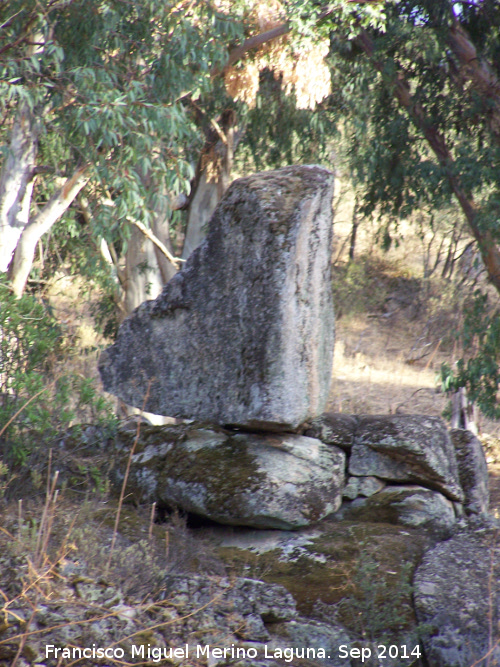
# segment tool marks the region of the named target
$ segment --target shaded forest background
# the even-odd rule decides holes
[[[357,2],[227,0],[164,2],[155,1],[24,0],[0,4],[0,440],[5,444],[2,468],[4,479],[41,444],[47,446],[63,431],[89,421],[112,431],[120,415],[115,404],[102,394],[95,372],[96,354],[112,339],[121,320],[146,298],[154,298],[202,239],[205,225],[232,178],[293,163],[320,163],[336,172],[334,275],[338,336],[331,409],[346,412],[419,412],[449,415],[448,394],[463,386],[481,411],[480,427],[497,435],[500,334],[498,295],[500,288],[500,7],[494,0]]]

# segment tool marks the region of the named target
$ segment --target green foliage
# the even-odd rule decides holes
[[[108,402],[97,390],[92,380],[63,370],[72,355],[75,341],[67,336],[46,305],[27,294],[20,299],[15,298],[3,277],[0,281],[0,425],[2,432],[1,439],[7,444],[5,461],[21,464],[36,446],[48,444],[59,433],[76,421],[91,420],[95,423],[112,426],[114,422]]]
[[[9,471],[8,467],[4,464],[2,460],[0,460],[0,500],[2,499],[5,493],[8,484],[9,476]]]
[[[461,386],[466,388],[469,399],[476,403],[486,416],[495,419],[500,419],[500,408],[498,404],[498,391],[500,383],[500,309],[491,306],[489,296],[478,290],[466,306],[464,310],[464,321],[463,328],[459,335],[460,342],[466,352],[466,356],[457,362],[456,369],[452,369],[448,364],[443,364],[441,370],[441,378],[443,390],[447,392],[457,391]]]
[[[390,219],[392,225],[402,218],[418,221],[422,210],[430,211],[431,222],[452,209],[459,185],[461,205],[466,213],[475,238],[486,233],[491,236],[479,246],[484,259],[490,244],[500,244],[499,194],[500,190],[500,139],[497,122],[500,112],[498,100],[473,71],[479,64],[492,80],[500,78],[499,40],[500,32],[500,4],[494,1],[455,3],[451,0],[403,0],[383,3],[384,26],[369,26],[364,33],[349,34],[334,15],[325,19],[331,30],[333,87],[340,91],[345,117],[343,144],[347,171],[354,181],[362,215],[378,214],[381,224],[379,236],[385,248],[392,242],[392,228],[385,223]],[[490,416],[500,416],[497,404],[499,346],[497,304],[486,307],[481,298],[464,315],[465,327],[462,334],[464,357],[455,370],[443,368],[443,378],[447,389],[466,386],[470,397]],[[465,67],[452,47],[452,28],[458,29],[461,36],[477,54],[472,68]],[[455,200],[455,219],[464,218]],[[490,278],[499,272],[488,265]],[[440,147],[440,159],[435,152],[436,146]]]
[[[499,219],[492,220],[490,198],[500,190],[500,145],[493,135],[489,122],[493,102],[476,94],[473,87],[466,86],[449,45],[449,29],[453,19],[453,3],[448,0],[432,1],[406,0],[398,3],[384,2],[384,30],[370,28],[367,33],[373,46],[373,57],[368,57],[362,51],[359,40],[342,31],[337,19],[333,20],[331,63],[335,87],[341,91],[346,117],[346,134],[350,171],[362,192],[365,214],[375,210],[404,217],[424,204],[437,209],[448,204],[454,195],[448,179],[449,170],[441,165],[429,147],[412,111],[402,108],[394,92],[396,77],[403,76],[414,99],[425,113],[426,124],[436,135],[440,134],[448,146],[453,163],[452,172],[459,178],[466,193],[475,197],[483,223],[500,239]],[[500,5],[492,2],[463,3],[458,18],[479,52],[499,77],[498,38],[500,23]]]
[[[338,109],[333,96],[312,110],[308,109],[297,109],[294,96],[285,94],[280,81],[276,79],[270,71],[264,71],[260,77],[260,84],[255,108],[247,110],[245,118],[245,129],[242,139],[238,145],[237,166],[242,171],[248,172],[281,167],[292,164],[322,164],[328,167],[331,161],[332,139],[337,138],[337,123]]]
[[[71,209],[66,215],[55,224],[43,241],[39,255],[32,268],[28,292],[39,295],[44,293],[45,284],[50,284],[54,275],[63,268],[73,276],[80,276],[83,280],[79,281],[80,297],[88,301],[90,310],[97,331],[107,337],[115,337],[118,327],[120,291],[115,276],[99,251],[98,244],[94,231],[86,222],[83,216]],[[118,233],[115,237],[115,247],[120,248],[120,241]]]
[[[191,106],[184,101],[189,94],[195,100],[212,89],[212,70],[222,67],[227,56],[227,45],[242,37],[242,23],[218,11],[212,3],[171,3],[158,0],[122,1],[75,0],[71,2],[55,2],[32,0],[14,0],[0,5],[3,46],[0,56],[0,113],[9,120],[0,131],[0,145],[5,153],[10,137],[11,121],[23,104],[32,109],[38,120],[39,144],[39,163],[44,165],[43,177],[37,179],[35,198],[40,203],[46,201],[55,188],[54,176],[69,176],[78,164],[87,163],[92,185],[88,190],[95,234],[110,239],[117,229],[125,240],[129,233],[127,223],[128,217],[138,217],[148,223],[155,202],[188,190],[193,173],[193,158],[201,145],[202,137],[192,118]]]

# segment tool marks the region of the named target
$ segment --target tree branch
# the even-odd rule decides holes
[[[222,70],[214,70],[212,74],[214,76],[224,72],[236,62],[242,58],[245,53],[252,49],[257,48],[268,42],[273,40],[290,32],[291,28],[291,24],[287,21],[278,25],[273,28],[248,38],[239,46],[229,52],[228,61]],[[378,4],[380,0],[347,0],[348,3],[369,4]],[[320,12],[318,16],[319,21],[333,12],[332,8],[327,7]]]
[[[21,235],[8,271],[14,293],[19,297],[22,295],[32,266],[36,246],[39,240],[53,225],[69,207],[78,194],[88,181],[88,166],[86,165],[77,169],[71,177],[56,191],[36,216],[26,225]]]
[[[239,46],[230,51],[227,62],[223,69],[214,71],[212,75],[217,75],[224,72],[240,59],[249,50],[260,47],[264,44],[290,32],[291,28],[289,23],[285,22],[269,30],[251,37],[247,39]]]
[[[390,82],[394,89],[394,94],[400,104],[408,113],[413,122],[422,132],[444,171],[451,188],[458,200],[468,222],[469,227],[477,243],[491,283],[495,286],[496,290],[500,293],[500,252],[496,242],[490,231],[481,227],[478,220],[478,211],[472,197],[467,195],[458,176],[455,171],[454,162],[443,135],[428,119],[422,106],[413,98],[404,72],[399,71],[394,79]],[[374,59],[374,52],[373,43],[367,32],[363,31],[356,40],[365,53],[370,59],[375,69],[381,73],[385,70],[382,62]]]
[[[448,33],[448,43],[459,64],[461,76],[465,81],[469,81],[474,90],[482,97],[490,102],[486,116],[495,140],[500,144],[500,83],[492,67],[483,59],[479,55],[467,32],[455,17],[453,24]]]
[[[180,269],[180,264],[186,260],[174,257],[168,249],[156,235],[140,221],[130,217],[127,217],[127,219],[130,223],[135,225],[149,240],[153,242],[168,259],[175,267],[176,269]]]

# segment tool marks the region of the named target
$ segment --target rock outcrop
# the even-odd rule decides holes
[[[345,471],[345,455],[342,450],[326,445],[315,439],[293,434],[257,434],[230,432],[221,429],[188,427],[144,427],[131,466],[128,491],[130,497],[140,501],[156,502],[163,506],[174,507],[226,524],[264,528],[294,529],[314,523],[333,513],[340,507]],[[124,454],[116,476],[120,486],[134,434],[123,433],[120,438]]]
[[[211,219],[205,241],[190,257],[181,271],[169,282],[156,300],[143,303],[121,326],[115,344],[101,355],[99,368],[105,389],[129,404],[157,414],[272,430],[296,426],[324,410],[329,391],[333,353],[334,329],[330,266],[332,233],[332,173],[316,165],[284,168],[239,179],[232,184]]]
[[[412,580],[414,571],[426,550],[436,543],[426,530],[387,524],[363,522],[337,522],[326,520],[320,524],[294,533],[279,531],[214,531],[212,539],[220,542],[219,554],[239,572],[250,566],[251,570],[262,572],[265,580],[283,585],[294,597],[298,614],[338,635],[337,647],[326,654],[339,657],[339,646],[343,644],[349,647],[369,645],[370,638],[375,642],[372,658],[377,656],[376,644],[406,644],[408,657],[404,660],[390,660],[388,654],[384,661],[369,660],[364,663],[374,666],[382,664],[394,667],[422,664],[410,654],[419,643],[415,617],[412,607]],[[319,629],[312,626],[303,635],[303,646],[310,646],[307,640],[308,633],[313,637]],[[291,634],[292,624],[300,619],[292,619],[282,633]],[[323,646],[329,646],[328,634],[323,630]],[[358,662],[347,660],[348,665],[358,665]]]
[[[423,527],[449,536],[456,519],[453,503],[438,492],[415,485],[405,485],[403,486],[388,486],[367,498],[358,497],[350,503],[344,505],[338,517],[344,519],[374,522],[382,522],[398,524],[415,527]]]
[[[414,577],[414,596],[418,620],[427,630],[423,639],[428,667],[460,667],[464,665],[497,665],[500,661],[500,637],[499,628],[500,592],[498,586],[500,570],[500,529],[497,523],[475,519],[449,540],[440,543],[426,554]]]
[[[459,478],[464,494],[464,509],[467,514],[487,514],[489,505],[488,471],[485,454],[481,443],[475,435],[469,431],[461,429],[452,429],[451,436],[457,456]]]
[[[464,496],[460,484],[455,450],[448,431],[441,419],[435,417],[419,416],[368,416],[359,418],[349,462],[349,474],[357,476],[375,476],[388,481],[421,483],[437,490],[454,501],[462,501]]]
[[[143,427],[132,462],[127,495],[139,502],[155,502],[225,524],[263,528],[296,529],[313,524],[331,515],[337,520],[381,522],[424,528],[442,536],[449,535],[457,519],[465,514],[484,513],[488,505],[487,475],[481,443],[467,432],[454,432],[452,440],[441,419],[422,416],[365,416],[329,415],[314,420],[299,430],[303,433],[256,433],[196,423],[164,427]],[[121,451],[115,477],[119,489],[135,433],[121,431],[118,440]]]
[[[205,625],[211,629],[212,636],[207,632],[209,643],[225,641],[217,625],[217,618],[226,616],[232,626],[231,631],[238,639],[254,642],[267,642],[271,638],[265,624],[289,621],[297,616],[295,600],[283,587],[248,578],[238,578],[232,582],[225,578],[211,579],[204,576],[166,575],[164,582],[164,594],[181,616],[183,612],[187,614],[197,609],[208,609],[212,618],[209,624],[205,618]],[[191,627],[193,631],[200,628],[196,620]]]
[[[192,532],[173,517],[165,554],[165,526],[144,522],[145,512],[123,507],[121,524],[130,536],[120,538],[123,555],[116,548],[112,571],[127,588],[120,592],[101,576],[94,582],[83,574],[95,556],[106,559],[111,526],[105,527],[100,514],[98,535],[75,530],[79,562],[63,561],[59,567],[53,594],[67,596],[63,605],[56,596],[37,603],[36,632],[24,635],[34,602],[22,597],[8,611],[13,617],[0,628],[0,658],[13,662],[21,639],[27,665],[57,666],[55,657],[43,657],[44,645],[70,643],[87,647],[100,640],[130,650],[146,627],[144,645],[180,667],[196,664],[215,667],[231,663],[243,667],[277,667],[290,663],[312,667],[378,667],[382,662],[380,646],[386,647],[382,663],[388,667],[459,667],[500,662],[500,601],[498,585],[500,562],[500,522],[482,513],[487,497],[479,441],[467,432],[452,432],[452,450],[439,422],[416,417],[397,418],[329,417],[314,420],[297,433],[263,434],[199,424],[121,429],[114,442],[87,429],[79,445],[71,434],[55,449],[54,458],[64,483],[75,484],[74,470],[83,465],[83,458],[72,460],[65,448],[76,449],[76,455],[102,462],[102,454],[115,460],[113,481],[121,487],[127,460],[131,462],[126,498],[179,507],[232,525],[199,522]],[[420,483],[351,474],[344,489],[343,480],[361,437],[368,441],[368,423],[376,425],[369,440],[395,451],[409,450],[410,470]],[[455,467],[465,492],[464,506],[434,488],[439,469],[443,486],[449,486]],[[19,570],[19,539],[0,532],[0,546],[12,540],[12,556],[0,558],[6,572]],[[89,623],[89,606],[98,607],[97,617]],[[444,453],[451,457],[448,469],[439,464]],[[345,447],[319,442],[314,433]],[[431,451],[413,459],[429,442]],[[136,651],[131,663],[144,661]],[[132,576],[122,574],[126,562]],[[232,650],[241,652],[233,661]],[[198,569],[205,562],[205,574]]]

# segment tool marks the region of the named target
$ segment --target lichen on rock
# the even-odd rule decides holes
[[[326,445],[315,439],[295,434],[254,434],[194,425],[180,427],[143,427],[132,461],[126,496],[138,502],[155,502],[166,507],[175,507],[226,524],[267,528],[294,529],[314,523],[336,511],[340,507],[345,471],[345,455],[342,450]],[[117,443],[119,454],[114,476],[116,486],[120,489],[134,434],[121,432]]]
[[[143,303],[120,327],[115,344],[102,353],[99,366],[104,388],[118,396],[127,403],[156,414],[273,430],[294,427],[324,411],[329,391],[333,355],[334,323],[330,268],[332,233],[332,173],[320,167],[295,166],[238,179],[231,185],[210,221],[206,239],[190,257],[181,271],[169,282],[156,300]]]

